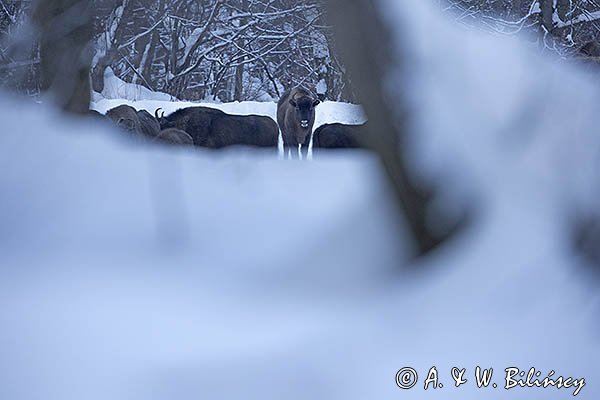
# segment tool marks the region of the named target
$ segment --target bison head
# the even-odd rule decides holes
[[[136,123],[137,122],[132,119],[128,118],[121,118],[117,121],[117,125],[121,128],[131,132],[136,132],[137,128]]]
[[[318,99],[316,100],[306,96],[304,96],[297,99],[292,98],[289,102],[295,108],[296,116],[302,129],[309,129],[312,123],[314,123],[315,108],[320,102]]]

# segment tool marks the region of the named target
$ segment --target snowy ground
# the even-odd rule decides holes
[[[320,157],[312,162],[279,161],[257,150],[237,149],[214,152],[201,149],[176,150],[131,143],[128,138],[92,121],[68,121],[46,107],[33,107],[1,97],[5,128],[0,136],[0,390],[1,399],[168,399],[191,398],[238,399],[570,399],[575,389],[503,388],[505,367],[538,368],[542,379],[550,373],[587,380],[577,399],[597,399],[600,395],[596,362],[600,355],[598,281],[589,276],[569,247],[566,222],[572,209],[591,211],[598,201],[598,163],[597,108],[600,92],[575,68],[529,54],[518,42],[455,30],[417,1],[409,20],[395,0],[387,0],[390,18],[396,19],[399,39],[412,32],[410,50],[415,64],[410,89],[415,108],[411,153],[415,167],[426,178],[442,182],[448,204],[461,206],[469,200],[478,207],[474,223],[462,236],[428,259],[405,265],[406,240],[376,158],[362,152]],[[395,374],[401,367],[415,367],[420,382],[408,392],[396,387]],[[473,375],[475,367],[492,368],[498,388],[477,389]],[[241,113],[273,114],[273,104],[219,105]],[[430,367],[437,366],[444,388],[423,390],[424,380]],[[342,106],[324,103],[330,119],[359,118]],[[456,389],[449,373],[452,367],[466,368],[468,383]],[[94,105],[101,112],[117,104],[106,101]],[[154,102],[139,102],[132,105],[153,110]]]

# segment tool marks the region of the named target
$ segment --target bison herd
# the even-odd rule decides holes
[[[145,110],[138,111],[129,105],[120,105],[108,111],[105,116],[95,111],[89,113],[99,118],[107,118],[123,130],[140,139],[182,146],[196,146],[217,149],[235,145],[253,146],[263,148],[277,148],[278,144],[279,130],[281,130],[285,152],[293,158],[297,155],[299,147],[305,156],[312,136],[314,149],[358,148],[360,136],[364,135],[364,125],[324,124],[312,133],[315,120],[315,107],[321,102],[304,89],[296,88],[285,92],[279,100],[277,110],[277,123],[267,116],[249,115],[245,116],[228,114],[220,110],[206,107],[191,107],[180,109],[168,115],[158,109],[153,116]]]

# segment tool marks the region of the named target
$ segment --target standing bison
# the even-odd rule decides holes
[[[167,116],[160,117],[159,121],[162,129],[175,128],[185,131],[192,137],[195,146],[217,149],[234,145],[241,145],[263,147],[277,147],[278,131],[277,124],[269,117],[253,115],[244,116],[228,114],[220,110],[206,107],[190,107],[178,110]],[[158,109],[156,115],[158,116]]]
[[[313,136],[313,149],[320,149],[360,148],[361,135],[363,139],[366,131],[366,124],[358,125],[349,125],[337,123],[323,125],[316,129]]]
[[[277,112],[277,121],[281,130],[285,152],[286,156],[289,150],[293,159],[300,145],[302,146],[302,152],[304,156],[307,153],[312,130],[315,120],[315,107],[321,102],[314,98],[308,91],[302,88],[294,88],[285,92],[278,101]]]

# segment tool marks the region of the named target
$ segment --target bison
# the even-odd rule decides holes
[[[140,123],[140,129],[142,134],[146,136],[151,138],[155,138],[161,131],[161,127],[158,121],[149,113],[145,110],[141,110],[136,112]]]
[[[276,147],[278,139],[278,128],[276,122],[270,118],[265,116],[251,115],[245,116],[225,114],[214,118],[211,127],[211,133],[208,141],[209,147],[216,148],[220,148],[232,145],[245,145],[261,147]]]
[[[167,116],[161,116],[159,120],[162,129],[175,128],[185,131],[192,137],[195,146],[217,149],[234,145],[244,145],[262,147],[277,147],[278,131],[277,124],[269,117],[253,115],[245,116],[227,114],[221,110],[205,107],[190,107],[178,110]],[[158,116],[158,109],[154,115]]]
[[[165,143],[174,145],[191,146],[193,145],[193,140],[191,136],[184,131],[176,128],[168,128],[163,130],[156,136],[155,140]]]
[[[106,114],[106,116],[120,127],[134,134],[142,139],[153,139],[160,133],[161,129],[159,122],[149,113],[145,110],[136,111],[134,108],[128,105],[121,105],[109,110]]]
[[[341,148],[360,148],[360,136],[364,137],[366,130],[366,124],[358,125],[349,125],[337,123],[323,125],[316,129],[313,135],[313,149],[324,148],[332,149]]]
[[[113,121],[119,127],[134,134],[142,135],[139,118],[136,111],[133,107],[126,105],[120,105],[106,112],[106,117]]]
[[[315,107],[321,102],[315,98],[306,90],[302,88],[293,88],[285,92],[278,101],[277,110],[277,121],[281,130],[285,152],[291,151],[292,158],[295,155],[299,145],[301,145],[303,155],[306,155],[310,140],[312,130],[315,120]]]

